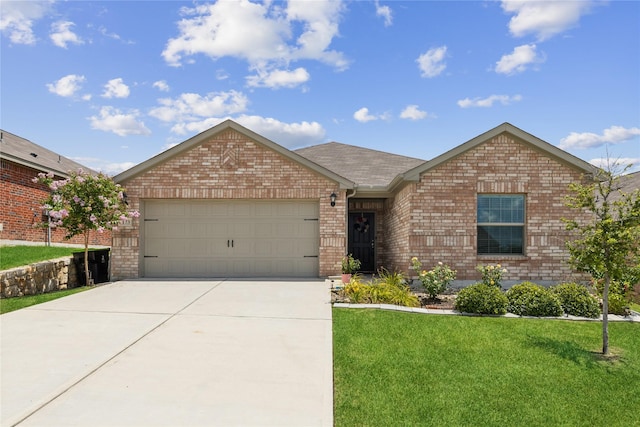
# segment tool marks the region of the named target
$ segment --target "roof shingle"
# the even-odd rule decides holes
[[[370,149],[333,142],[293,150],[298,154],[317,164],[358,184],[359,187],[384,188],[388,186],[395,177],[426,162],[425,160],[388,153]]]

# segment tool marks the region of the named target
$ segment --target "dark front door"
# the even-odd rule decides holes
[[[348,244],[349,252],[355,258],[361,261],[360,272],[375,272],[375,218],[374,213],[349,213],[349,227]]]

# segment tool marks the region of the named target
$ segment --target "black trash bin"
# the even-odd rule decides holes
[[[88,264],[90,277],[92,278],[94,284],[109,282],[109,249],[88,250]],[[84,252],[78,252],[73,254],[74,263],[76,268],[77,278],[79,286],[86,286],[84,263]]]

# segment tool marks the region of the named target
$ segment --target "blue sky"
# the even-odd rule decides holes
[[[113,175],[229,118],[286,147],[295,148],[335,141],[428,160],[506,121],[593,164],[607,156],[640,167],[640,1],[310,1],[269,2],[224,0],[216,2],[140,1],[0,1],[1,81],[0,127],[93,168]]]

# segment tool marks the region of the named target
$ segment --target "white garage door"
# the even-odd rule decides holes
[[[318,277],[319,232],[318,219],[319,207],[317,201],[232,201],[190,200],[164,201],[146,201],[144,205],[144,276],[149,277]]]

